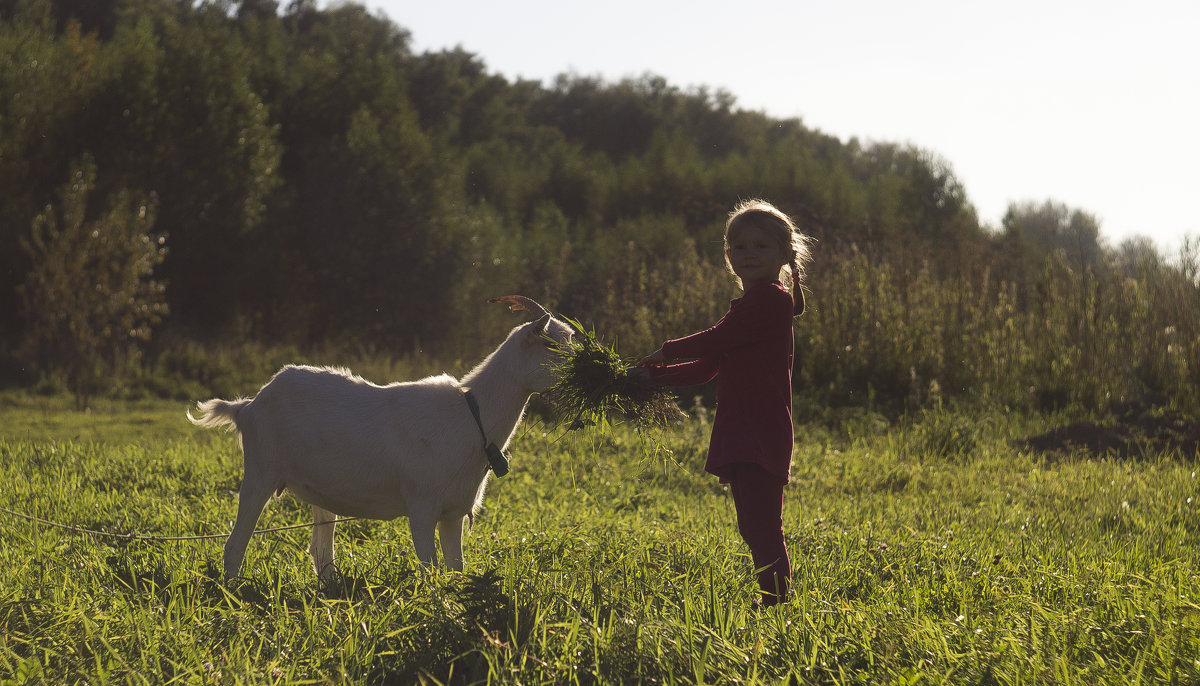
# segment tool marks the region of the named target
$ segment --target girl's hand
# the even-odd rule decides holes
[[[643,358],[638,362],[638,367],[645,367],[660,366],[667,361],[663,353],[661,347],[657,350]]]
[[[626,372],[629,378],[642,382],[649,382],[653,381],[649,367],[630,367]]]

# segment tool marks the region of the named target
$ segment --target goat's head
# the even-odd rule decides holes
[[[510,337],[519,337],[521,345],[535,361],[530,367],[530,385],[535,390],[540,391],[550,387],[556,381],[551,367],[558,360],[553,345],[570,343],[574,334],[573,329],[565,323],[553,317],[549,311],[532,299],[518,295],[508,295],[490,299],[492,303],[498,302],[508,304],[511,311],[528,311],[538,318],[514,330]]]

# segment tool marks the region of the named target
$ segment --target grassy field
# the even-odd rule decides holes
[[[301,529],[254,537],[240,581],[226,585],[219,578],[220,541],[148,542],[86,536],[0,514],[5,545],[0,548],[0,682],[7,683],[721,683],[1200,683],[1200,494],[1197,455],[1150,453],[1127,459],[1033,453],[1015,443],[1066,422],[1060,418],[939,412],[896,424],[859,412],[800,429],[785,517],[798,597],[788,606],[751,613],[755,590],[727,492],[701,470],[708,428],[695,422],[649,437],[626,430],[563,433],[532,423],[514,444],[513,474],[492,482],[484,513],[466,538],[467,572],[423,574],[415,563],[405,522],[352,521],[339,526],[336,548],[345,583],[334,589],[318,589]],[[116,404],[73,412],[68,401],[0,395],[0,506],[94,530],[164,535],[225,533],[233,519],[241,473],[235,438],[187,425],[184,403]],[[269,504],[259,527],[304,523],[308,510],[287,494]]]

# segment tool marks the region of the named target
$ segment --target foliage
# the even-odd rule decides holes
[[[1080,210],[1072,211],[1063,204],[1047,201],[1039,205],[1029,203],[1010,206],[1002,221],[1003,236],[1000,243],[1000,250],[1007,256],[1018,256],[1023,254],[1034,257],[1051,254],[1056,255],[1076,269],[1095,268],[1102,258],[1099,230],[1099,223],[1095,218]],[[1018,265],[1009,265],[1016,268],[1017,274],[1022,273]]]
[[[1184,313],[1200,311],[1200,283],[1159,261],[1146,261],[1126,270],[1104,262],[1092,268],[1072,268],[1060,254],[1045,255],[1040,272],[1019,283],[997,280],[989,268],[973,276],[938,277],[927,267],[910,271],[874,262],[860,252],[815,265],[812,280],[818,291],[812,310],[797,322],[796,389],[800,395],[815,394],[817,404],[860,405],[894,414],[949,399],[1024,407],[1059,408],[1075,405],[1101,409],[1151,396],[1168,399],[1194,411],[1200,408],[1196,384],[1200,345],[1200,320]],[[1180,260],[1185,264],[1196,258],[1185,251]],[[819,298],[821,291],[838,296]]]
[[[515,441],[513,473],[490,484],[486,511],[466,537],[467,573],[420,573],[403,522],[351,521],[337,526],[343,587],[318,590],[302,530],[259,535],[252,542],[243,577],[226,586],[219,577],[220,539],[171,543],[131,542],[75,534],[0,514],[7,540],[0,557],[7,571],[0,584],[0,671],[17,682],[78,682],[661,683],[1063,683],[1193,683],[1200,679],[1200,624],[1193,599],[1200,593],[1196,455],[1154,454],[1135,462],[1079,456],[1050,459],[1013,446],[1013,441],[1068,419],[1017,415],[940,417],[929,414],[919,424],[978,426],[970,459],[913,452],[916,426],[898,425],[839,439],[823,425],[803,425],[783,514],[798,596],[791,604],[759,613],[749,610],[756,588],[726,490],[701,471],[707,429],[691,422],[662,434],[676,461],[654,460],[633,428],[545,436],[532,429]],[[180,403],[106,407],[97,413],[56,412],[0,396],[0,427],[30,427],[0,437],[1,506],[91,529],[161,535],[224,534],[233,515],[242,466],[235,438],[187,426]],[[259,524],[263,528],[307,522],[309,509],[287,495],[270,503]],[[53,429],[32,420],[54,416]]]
[[[615,349],[600,342],[593,331],[585,329],[578,321],[566,318],[576,333],[571,342],[554,345],[560,360],[552,367],[558,381],[542,395],[551,407],[558,421],[567,422],[572,429],[599,424],[607,425],[619,419],[627,419],[642,427],[664,426],[686,417],[678,408],[674,395],[648,378],[632,374],[630,363],[621,358]]]
[[[63,369],[79,404],[83,405],[118,364],[139,354],[139,345],[149,337],[149,329],[166,313],[162,284],[153,278],[154,269],[164,258],[163,236],[151,233],[155,222],[154,198],[136,201],[128,191],[115,195],[109,208],[95,220],[87,220],[88,201],[95,184],[96,169],[90,159],[73,168],[69,182],[59,190],[57,206],[51,205],[35,218],[30,236],[21,245],[34,264],[20,290],[29,324],[23,344],[42,369]]]
[[[811,312],[797,323],[796,385],[808,407],[858,405],[893,416],[941,397],[1045,408],[1079,405],[1099,409],[1151,393],[1188,407],[1200,407],[1200,295],[1194,243],[1177,260],[1132,242],[1113,250],[1103,242],[1096,217],[1053,201],[1013,205],[999,227],[981,226],[950,161],[911,145],[838,139],[792,120],[739,109],[730,93],[699,87],[682,89],[651,73],[613,83],[566,74],[547,84],[506,80],[465,49],[415,54],[408,31],[354,3],[139,0],[23,0],[0,4],[0,245],[20,246],[78,159],[93,159],[97,167],[91,206],[108,208],[123,192],[156,197],[157,226],[170,236],[171,250],[153,272],[170,309],[146,355],[120,374],[145,378],[166,367],[182,340],[218,359],[227,345],[285,348],[360,358],[368,351],[446,361],[479,359],[511,324],[485,304],[494,295],[522,292],[570,314],[632,351],[649,352],[666,339],[712,324],[736,292],[721,268],[721,226],[737,198],[765,197],[792,215],[817,242],[808,284]],[[0,250],[0,350],[13,350],[30,335],[17,290],[36,266],[27,250]],[[0,354],[0,383],[11,384],[36,366],[26,352]]]

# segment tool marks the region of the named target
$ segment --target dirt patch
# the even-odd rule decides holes
[[[1057,456],[1085,453],[1099,457],[1109,456],[1121,459],[1139,459],[1167,454],[1171,454],[1180,459],[1197,459],[1200,455],[1200,421],[1165,408],[1140,405],[1118,408],[1111,419],[1100,422],[1078,422],[1053,429],[1045,433],[1015,441],[1016,447],[1048,455]]]

